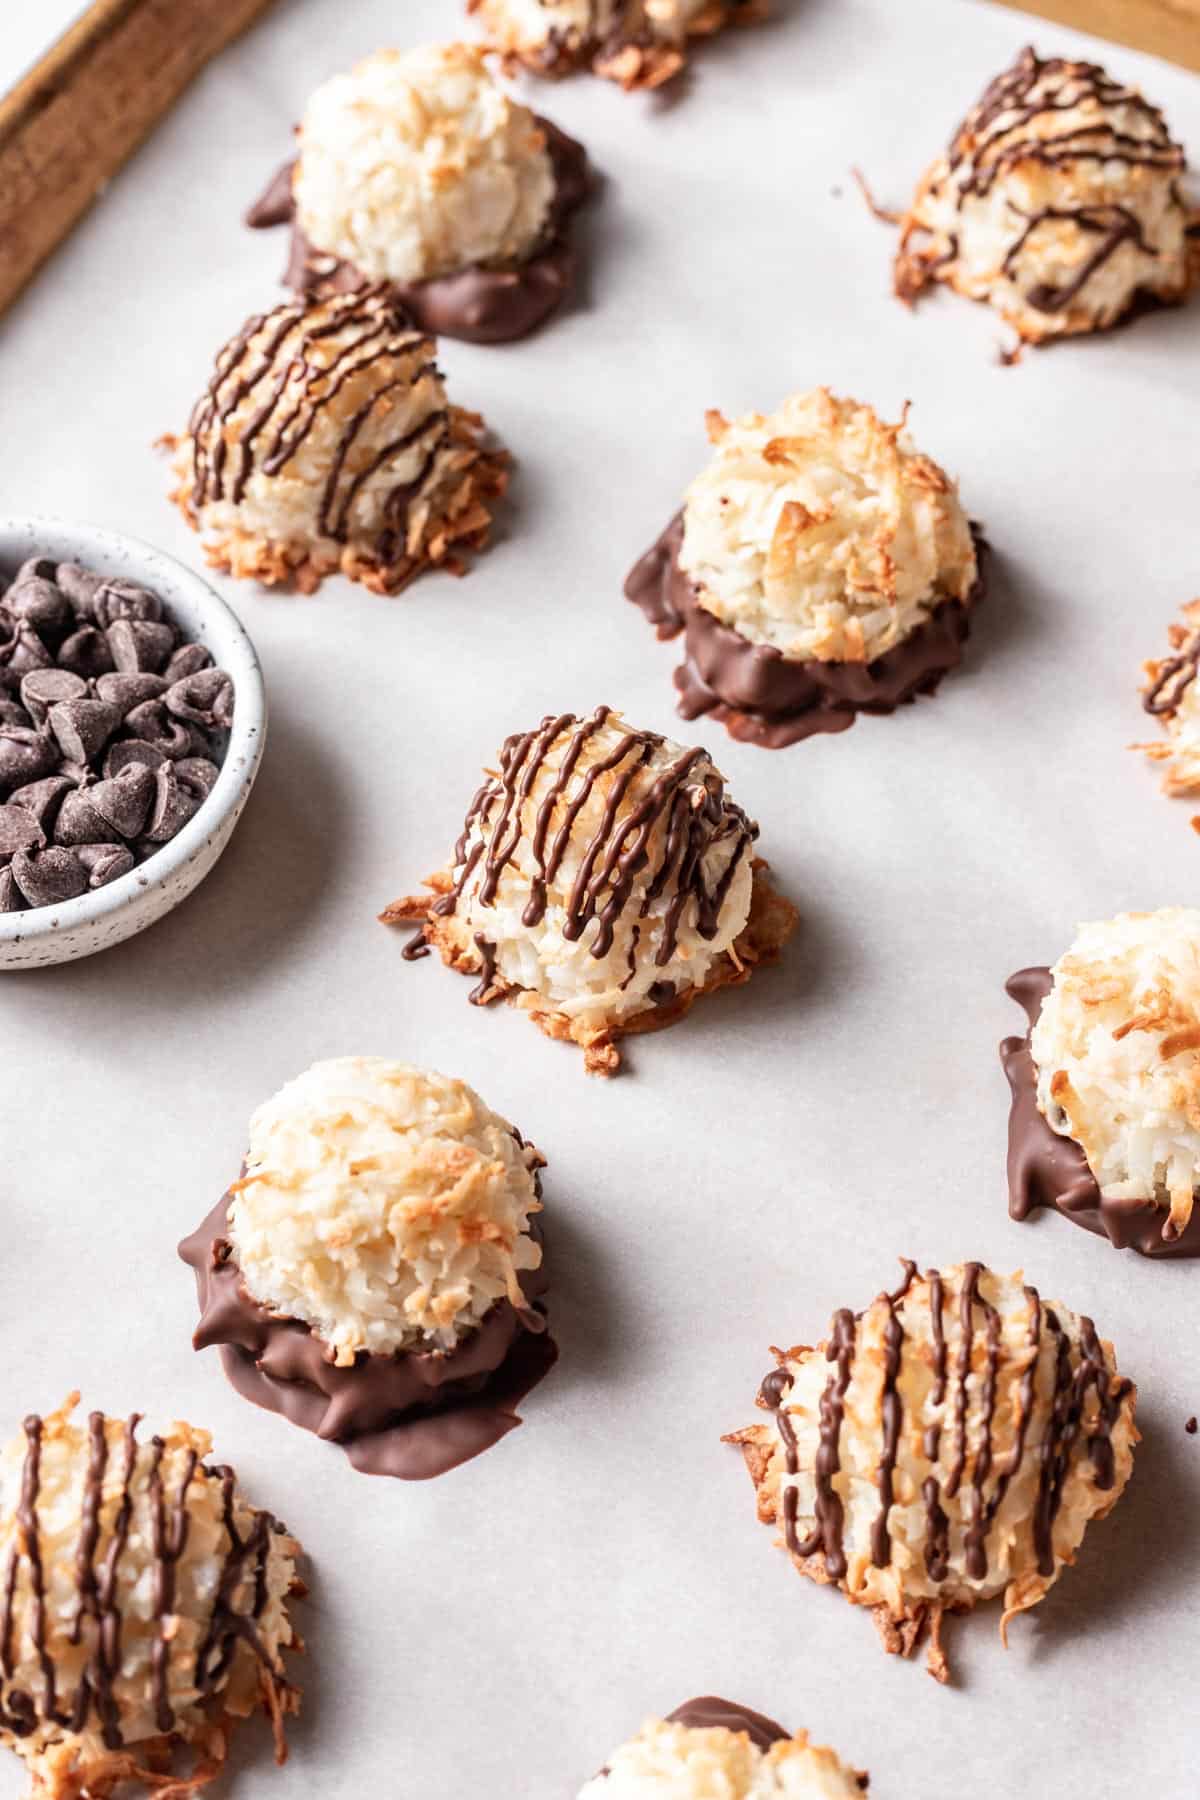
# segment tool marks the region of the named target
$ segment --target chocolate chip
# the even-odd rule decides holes
[[[87,683],[81,676],[64,669],[47,668],[31,671],[22,678],[20,690],[21,700],[34,721],[39,726],[45,723],[50,707],[57,702],[87,697],[88,691]]]
[[[158,749],[161,758],[176,760],[189,754],[193,747],[191,730],[187,725],[168,716],[163,701],[149,700],[132,710],[126,717],[125,726],[140,740],[153,745]]]
[[[43,639],[54,641],[65,637],[75,627],[75,616],[67,599],[53,582],[37,576],[28,576],[15,582],[5,595],[5,609],[15,617],[24,619]]]
[[[212,666],[212,658],[210,652],[200,643],[183,644],[173,653],[164,671],[167,682],[172,683]]]
[[[26,580],[33,578],[56,582],[57,574],[57,566],[51,559],[37,556],[28,559],[19,567],[13,580],[13,587],[18,586]]]
[[[231,678],[220,669],[207,669],[182,678],[169,687],[164,703],[173,715],[209,729],[228,729],[232,725],[234,692]]]
[[[207,758],[192,757],[180,760],[175,765],[177,777],[181,784],[204,798],[211,792],[219,776],[219,766]]]
[[[104,700],[83,697],[59,702],[50,707],[49,724],[66,759],[90,762],[95,758],[122,722],[119,711]]]
[[[9,805],[23,808],[31,814],[46,837],[50,837],[58,808],[65,795],[72,790],[72,782],[59,773],[15,789],[9,796]]]
[[[38,557],[27,560],[6,592],[0,584],[0,910],[55,904],[123,876],[176,835],[214,789],[234,704],[233,684],[203,645],[184,643],[157,595],[139,583]]]
[[[70,848],[51,847],[35,852],[18,854],[13,860],[11,871],[17,886],[30,906],[35,907],[57,904],[74,898],[86,891],[88,883],[87,873],[79,859]]]
[[[95,596],[105,584],[104,578],[73,562],[66,562],[58,565],[55,574],[56,583],[82,617],[91,618],[93,614]]]
[[[0,726],[0,797],[17,788],[51,773],[59,760],[56,744],[48,733],[13,725]]]
[[[123,845],[94,844],[77,847],[76,854],[89,877],[89,889],[97,889],[119,878],[130,871],[136,865],[133,852]]]
[[[138,584],[121,578],[106,579],[95,593],[92,608],[96,621],[104,629],[121,619],[137,621],[159,622],[162,618],[162,604],[157,596]]]
[[[106,636],[89,624],[69,636],[58,650],[58,665],[89,679],[95,678],[114,669],[114,661]]]
[[[143,830],[152,805],[156,799],[156,781],[154,772],[143,765],[131,764],[114,777],[87,789],[87,801],[103,822],[124,839],[134,840]]]
[[[0,857],[9,857],[19,852],[43,847],[45,837],[34,815],[30,811],[11,803],[0,806]]]
[[[75,846],[116,841],[121,836],[97,811],[92,800],[94,788],[74,789],[63,798],[56,820],[53,836],[57,845]]]
[[[11,678],[21,678],[30,670],[53,667],[54,659],[34,628],[26,620],[18,620],[14,635],[0,650],[0,658],[10,675],[9,686],[13,685]]]
[[[146,701],[158,699],[167,691],[168,681],[162,676],[149,673],[115,673],[103,674],[95,681],[95,691],[100,698],[117,707],[123,717],[127,717],[132,710]]]
[[[157,845],[170,841],[196,812],[201,800],[178,782],[174,766],[167,761],[160,765],[155,777],[156,789],[153,809],[145,834],[146,840]]]
[[[148,671],[159,673],[165,666],[175,646],[175,633],[166,623],[120,618],[108,628],[106,635],[115,668],[122,672]]]
[[[111,778],[119,774],[124,768],[133,764],[140,764],[155,770],[164,760],[161,748],[140,739],[121,739],[109,747],[104,760],[103,771],[105,778]]]

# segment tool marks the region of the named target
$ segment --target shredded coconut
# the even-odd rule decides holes
[[[1105,1197],[1152,1200],[1169,1210],[1170,1227],[1180,1232],[1189,1220],[1200,1170],[1200,909],[1173,907],[1084,925],[1052,971],[1054,984],[1030,1037],[1038,1081],[1038,1106],[1054,1130],[1078,1142]]]
[[[870,662],[907,637],[942,601],[968,599],[979,571],[971,531],[953,483],[941,469],[912,445],[903,423],[885,426],[869,407],[819,389],[790,397],[771,415],[750,414],[733,422],[711,412],[708,427],[716,454],[688,490],[680,564],[698,588],[701,605],[753,643],[771,646],[790,659]]]
[[[763,1753],[747,1734],[726,1729],[692,1727],[669,1721],[651,1720],[637,1736],[611,1754],[606,1772],[585,1785],[578,1800],[720,1800],[862,1800],[863,1789],[856,1774],[845,1766],[830,1749],[811,1745],[805,1732],[779,1742]]]
[[[316,1064],[259,1108],[251,1122],[244,1177],[233,1186],[229,1235],[246,1290],[276,1315],[304,1320],[323,1341],[336,1364],[351,1364],[358,1353],[451,1350],[502,1299],[523,1306],[520,1273],[540,1266],[541,1249],[530,1233],[530,1218],[540,1210],[535,1176],[542,1159],[464,1083],[379,1058],[349,1057]]]
[[[310,99],[301,124],[294,186],[298,224],[315,248],[349,262],[367,278],[414,283],[476,265],[505,266],[526,259],[544,233],[554,193],[554,176],[544,134],[532,112],[512,99],[492,78],[479,48],[453,43],[376,54],[319,87]]]

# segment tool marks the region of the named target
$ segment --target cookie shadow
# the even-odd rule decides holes
[[[1035,1663],[1049,1661],[1067,1642],[1092,1641],[1092,1635],[1126,1630],[1134,1610],[1166,1598],[1178,1602],[1181,1571],[1193,1567],[1200,1549],[1200,1451],[1197,1439],[1185,1433],[1183,1412],[1154,1409],[1138,1415],[1144,1439],[1136,1451],[1133,1477],[1110,1517],[1092,1524],[1072,1569],[1067,1570],[1035,1613],[1031,1657]]]
[[[599,1231],[582,1222],[550,1184],[546,1213],[546,1262],[549,1279],[548,1309],[551,1333],[560,1351],[558,1363],[548,1378],[551,1383],[609,1384],[633,1358],[634,1334],[619,1315],[625,1300],[609,1265]]]
[[[957,682],[982,679],[1008,660],[1025,657],[1029,639],[1036,636],[1045,620],[1054,616],[1054,598],[1040,582],[1034,563],[1027,563],[989,542],[986,566],[986,591],[983,601],[972,611],[971,628],[962,670],[953,672],[947,679]]]

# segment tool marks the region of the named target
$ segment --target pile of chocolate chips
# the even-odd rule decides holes
[[[155,594],[131,581],[101,576],[77,564],[34,558],[22,565],[6,590],[0,585],[0,913],[59,904],[119,878],[163,847],[197,811],[217,780],[233,712],[234,685],[202,645],[184,641]]]

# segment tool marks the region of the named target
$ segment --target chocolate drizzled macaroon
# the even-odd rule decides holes
[[[1006,991],[1024,1007],[1031,1025],[1026,1037],[1005,1039],[1000,1051],[1012,1094],[1008,1164],[1011,1215],[1022,1220],[1038,1207],[1049,1206],[1115,1244],[1154,1257],[1200,1255],[1200,1210],[1193,1204],[1200,1179],[1200,909],[1176,907],[1130,914],[1082,926],[1069,950],[1052,968],[1032,967],[1011,977]]]
[[[432,893],[395,901],[381,916],[386,924],[418,923],[422,930],[405,953],[412,957],[433,946],[450,967],[478,978],[469,999],[480,1006],[502,998],[517,1002],[547,1035],[581,1045],[589,1072],[611,1074],[621,1065],[616,1038],[674,1024],[700,994],[747,979],[756,963],[774,958],[797,924],[795,910],[775,893],[753,848],[759,829],[727,795],[723,779],[703,749],[683,747],[653,732],[636,730],[606,706],[589,716],[547,715],[537,728],[507,738],[499,756],[499,773],[490,774],[472,802],[450,864],[425,882]]]
[[[261,1707],[273,1722],[277,1763],[286,1760],[283,1720],[300,1698],[284,1672],[284,1651],[301,1647],[287,1615],[288,1596],[304,1590],[294,1571],[299,1546],[273,1517],[248,1503],[231,1469],[209,1462],[209,1434],[179,1422],[161,1435],[139,1440],[139,1415],[121,1421],[93,1411],[85,1426],[72,1420],[77,1395],[45,1419],[32,1414],[0,1456],[0,1557],[6,1572],[0,1602],[0,1739],[27,1763],[38,1800],[97,1800],[141,1786],[164,1799],[192,1795],[221,1771],[232,1726]],[[176,1763],[190,1751],[192,1770],[174,1775]]]
[[[691,1700],[664,1719],[650,1719],[636,1736],[612,1753],[605,1769],[582,1789],[578,1800],[730,1800],[861,1800],[869,1778],[846,1767],[832,1750],[811,1744],[805,1731],[792,1737],[782,1726],[739,1705],[710,1696]]]
[[[1200,598],[1182,607],[1182,623],[1173,623],[1169,628],[1170,654],[1165,658],[1149,661],[1144,665],[1143,710],[1160,723],[1166,739],[1133,746],[1154,761],[1165,764],[1162,783],[1163,791],[1172,797],[1200,795],[1200,688],[1197,684],[1197,674],[1200,669]]]
[[[487,544],[493,505],[506,486],[508,458],[485,447],[481,419],[448,403],[431,338],[411,329],[402,306],[385,287],[283,305],[251,319],[219,354],[212,378],[176,448],[174,500],[204,540],[208,562],[237,576],[313,591],[325,575],[338,571],[378,592],[395,593],[428,567],[463,573],[463,554]]]
[[[970,298],[988,301],[1031,343],[1110,327],[1140,302],[1178,302],[1189,288],[1189,210],[1180,184],[1186,160],[1157,107],[1094,64],[1061,58],[1043,60],[1027,47],[1010,68],[994,80],[922,179],[903,225],[895,269],[896,292],[909,303],[933,282],[943,282]]]
[[[716,34],[727,25],[756,23],[767,16],[769,0],[467,0],[467,11],[478,16],[490,47],[501,51],[507,63],[553,78],[588,69],[628,90],[657,88],[676,76],[685,65],[691,41]]]
[[[298,129],[298,152],[246,217],[253,227],[293,222],[292,250],[285,281],[299,291],[346,291],[386,281],[420,329],[477,342],[507,341],[527,335],[561,304],[572,283],[576,261],[567,241],[568,220],[592,189],[586,154],[578,143],[512,99],[494,80],[478,47],[453,43],[378,53],[315,90]]]
[[[762,1382],[757,1401],[772,1421],[737,1432],[728,1441],[741,1446],[756,1489],[760,1520],[780,1526],[781,1542],[799,1571],[819,1583],[837,1585],[852,1603],[872,1608],[886,1651],[909,1656],[929,1628],[928,1668],[940,1682],[949,1678],[940,1636],[942,1616],[1003,1595],[1002,1638],[1012,1617],[1037,1604],[1078,1549],[1088,1523],[1113,1508],[1133,1470],[1135,1389],[1117,1375],[1112,1347],[1098,1337],[1092,1321],[1044,1300],[1020,1276],[998,1277],[977,1263],[921,1274],[908,1262],[902,1284],[857,1315],[845,1308],[834,1315],[827,1343],[774,1351],[777,1365]]]
[[[258,1109],[251,1122],[244,1171],[179,1254],[195,1271],[201,1316],[194,1347],[220,1345],[225,1374],[243,1395],[344,1448],[357,1469],[411,1480],[441,1474],[490,1447],[520,1423],[514,1406],[551,1368],[557,1353],[546,1331],[540,1225],[540,1154],[463,1083],[379,1058],[351,1057],[316,1064]]]
[[[948,475],[910,443],[905,424],[885,425],[869,407],[820,389],[790,397],[771,415],[750,414],[730,423],[718,411],[707,414],[708,435],[716,453],[688,490],[684,507],[633,570],[624,589],[665,639],[685,632],[685,658],[675,677],[684,718],[712,712],[739,739],[777,749],[817,733],[846,730],[860,712],[883,713],[936,688],[945,672],[959,663],[972,609],[981,597],[980,548]]]

